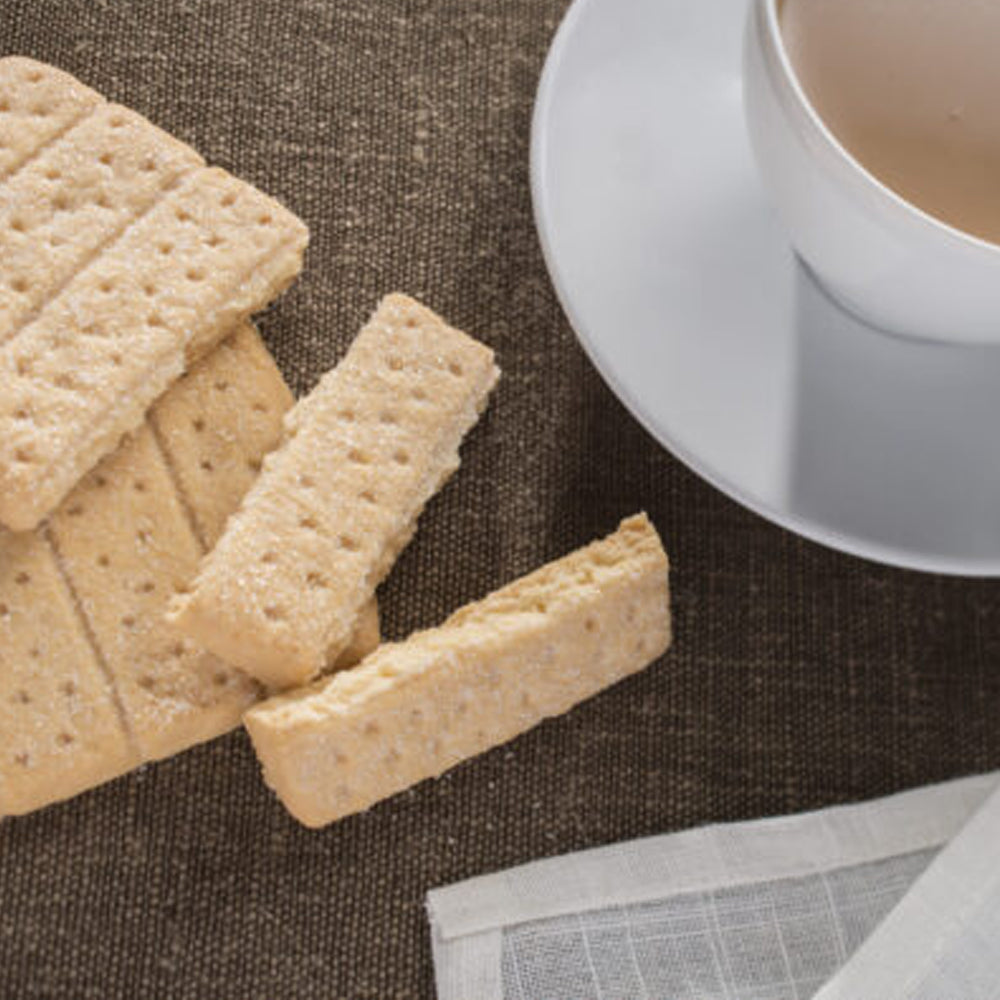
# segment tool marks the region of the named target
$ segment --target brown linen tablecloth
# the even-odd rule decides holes
[[[537,78],[566,0],[0,0],[0,53],[22,53],[58,64],[189,141],[207,156],[287,201],[313,229],[304,278],[261,321],[266,337],[296,391],[306,390],[340,355],[383,291],[410,291],[497,349],[505,375],[488,414],[465,445],[463,470],[434,501],[382,594],[387,633],[397,637],[615,526],[621,516],[645,507],[663,534],[674,564],[676,648],[648,671],[512,744],[320,833],[297,827],[263,785],[246,738],[240,732],[40,814],[0,825],[0,998],[401,1000],[434,996],[424,896],[434,886],[535,858],[701,823],[792,811],[870,796],[1000,765],[1000,586],[882,569],[802,541],[732,504],[657,447],[616,402],[579,349],[549,286],[532,223],[528,177],[529,122]]]

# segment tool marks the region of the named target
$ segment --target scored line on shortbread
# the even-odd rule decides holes
[[[129,231],[136,226],[148,215],[160,206],[178,186],[180,178],[175,178],[174,182],[161,190],[153,201],[138,213],[131,217],[105,240],[94,248],[64,280],[50,290],[43,300],[17,323],[15,327],[4,336],[0,333],[0,345],[5,346],[13,344],[21,334],[34,323],[50,304],[55,300],[81,275],[92,265],[124,238]]]
[[[67,591],[85,637],[101,670],[109,698],[114,708],[130,749],[134,754],[141,756],[138,740],[124,706],[122,697],[104,651],[99,642],[92,623],[84,607],[53,533],[47,525],[42,532],[57,571]]]
[[[48,151],[48,149],[57,144],[72,130],[86,119],[94,115],[101,106],[100,103],[86,109],[77,117],[69,122],[57,132],[50,136],[25,159],[20,162],[12,171],[0,180],[0,189],[11,181]]]
[[[102,107],[104,102],[98,102],[91,106],[84,108],[80,114],[72,119],[57,131],[49,136],[24,159],[13,168],[6,176],[0,177],[0,189],[1,189],[42,156],[52,147],[59,143],[67,134],[85,120],[93,115]]]
[[[173,491],[193,535],[203,555],[209,551],[208,541],[204,538],[196,516],[194,506],[187,492],[182,483],[173,457],[164,442],[160,428],[154,417],[150,416],[146,419],[146,424],[151,432],[153,440],[166,468]]]
[[[105,102],[98,93],[62,71],[24,57],[9,56],[0,59],[0,152],[0,180],[13,176],[77,122]],[[8,126],[11,119],[17,119],[16,136]]]
[[[199,153],[163,132],[136,113],[114,104],[104,104],[64,135],[64,140],[47,149],[6,185],[6,198],[0,201],[0,257],[4,257],[7,286],[0,289],[0,342],[11,340],[17,330],[26,326],[83,270],[171,191],[187,175],[205,165]]]

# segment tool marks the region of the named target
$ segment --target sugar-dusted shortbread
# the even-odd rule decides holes
[[[142,763],[123,721],[98,651],[92,645],[84,620],[44,538],[32,533],[18,535],[0,532],[0,815],[23,813],[109,780]]]
[[[260,694],[259,685],[175,633],[162,616],[174,588],[186,584],[257,473],[263,456],[278,444],[291,396],[256,332],[246,323],[210,355],[191,369],[153,408],[146,423],[80,483],[43,528],[20,534],[0,532],[0,815],[24,813],[78,793],[148,761],[167,756],[231,729]],[[376,608],[367,607],[350,651],[354,662],[378,644]]]
[[[193,576],[203,552],[152,430],[146,425],[87,477],[74,491],[70,503],[51,518],[48,533],[91,630],[143,760],[158,759],[230,729],[257,696],[254,683],[193,644],[175,635],[162,618],[168,599]]]
[[[245,324],[213,353],[210,364],[200,365],[181,378],[150,412],[151,425],[173,470],[180,491],[190,509],[195,531],[207,552],[212,549],[221,536],[226,523],[260,472],[262,457],[281,443],[283,418],[295,402],[290,390],[277,373],[272,359],[249,324]]]
[[[15,530],[31,530],[54,509],[86,472],[116,447],[123,434],[139,427],[152,404],[194,359],[215,345],[239,320],[269,303],[299,272],[308,235],[304,225],[279,203],[221,170],[206,167],[198,154],[131,111],[108,103],[57,70],[16,57],[0,60],[0,137],[7,135],[17,149],[0,181],[0,521]],[[61,128],[42,127],[29,110],[36,105],[45,110],[41,120],[61,123]]]
[[[10,176],[78,121],[103,102],[101,96],[65,72],[24,57],[11,56],[0,59],[0,182]]]
[[[339,365],[289,413],[285,444],[265,460],[263,471],[200,570],[190,593],[175,601],[170,616],[198,644],[246,670],[271,689],[284,689],[311,679],[349,640],[361,611],[411,535],[425,503],[459,465],[459,443],[477,419],[498,376],[492,351],[404,295],[386,297]]]
[[[5,343],[42,308],[55,292],[93,259],[136,218],[150,209],[182,176],[205,164],[193,149],[167,135],[140,116],[119,106],[103,103],[5,182],[0,203],[0,263],[4,280],[0,284],[0,344]]]
[[[295,818],[315,828],[360,810],[512,738],[649,664],[666,650],[671,640],[667,559],[655,529],[643,514],[624,520],[615,533],[541,569],[458,611],[439,628],[417,633],[405,642],[384,644],[358,666],[307,688],[273,698],[251,709],[244,718],[268,782]]]

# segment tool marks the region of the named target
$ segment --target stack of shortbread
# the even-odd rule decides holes
[[[269,783],[301,822],[322,826],[505,741],[653,661],[671,641],[666,555],[645,516],[628,518],[612,536],[531,574],[402,643],[380,645],[375,590],[413,534],[424,505],[459,466],[458,447],[482,410],[499,374],[491,351],[404,295],[387,296],[337,367],[297,406],[248,319],[297,275],[308,235],[304,225],[274,200],[204,162],[193,150],[55,69],[21,58],[0,59],[0,685],[0,816],[26,813],[216,736],[245,720]]]

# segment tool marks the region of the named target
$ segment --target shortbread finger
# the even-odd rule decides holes
[[[519,735],[549,716],[557,715],[658,658],[671,643],[667,560],[657,534],[644,514],[625,520],[616,533],[530,575],[455,614],[439,628],[416,634],[403,643],[385,644],[358,666],[306,689],[273,698],[250,710],[244,718],[268,782],[292,814],[307,826],[318,827],[355,812]]]
[[[86,478],[73,493],[73,502],[57,512],[50,521],[51,536],[110,672],[127,720],[144,759],[157,759],[229,729],[258,695],[254,683],[190,642],[177,637],[162,618],[168,599],[193,576],[203,552],[194,534],[152,431],[145,426]]]
[[[287,688],[316,676],[327,657],[345,646],[363,607],[409,535],[424,504],[459,463],[458,444],[475,421],[498,375],[492,352],[404,295],[386,297],[338,367],[289,414],[287,442],[265,461],[263,472],[200,570],[190,594],[176,602],[172,613],[179,627],[201,645],[244,669],[273,689]]]
[[[137,114],[116,105],[102,104],[18,172],[0,192],[0,344],[8,340],[52,295],[184,175],[204,164],[193,149],[167,135]]]
[[[195,366],[151,409],[150,420],[190,512],[195,530],[206,552],[215,546],[227,521],[261,471],[261,458],[279,445],[282,437],[282,417],[293,406],[293,397],[252,325],[245,322],[212,356],[212,364]],[[339,668],[355,664],[379,645],[379,613],[374,598],[359,616],[350,645],[332,659],[330,665]]]
[[[0,59],[0,182],[6,179],[102,102],[100,95],[60,70],[24,57],[10,56]]]
[[[122,723],[99,658],[43,535],[0,532],[0,815],[18,815],[109,780],[138,765],[139,757]]]
[[[141,422],[150,404],[180,375],[188,361],[213,345],[236,321],[271,300],[298,272],[306,239],[305,227],[277,203],[218,169],[199,169],[192,173],[83,271],[29,323],[0,348],[0,521],[17,530],[31,529],[55,507],[85,472]]]

